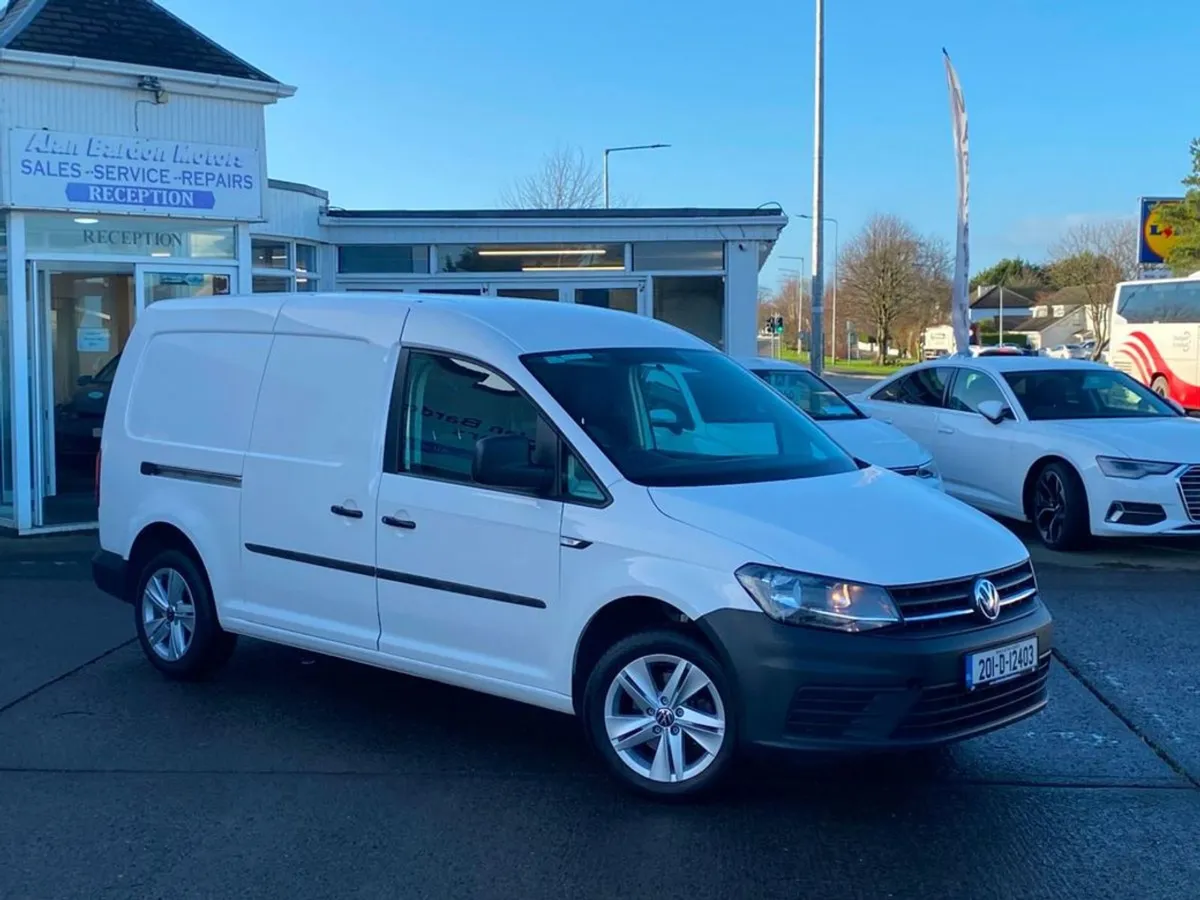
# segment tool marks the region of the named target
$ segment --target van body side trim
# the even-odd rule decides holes
[[[144,461],[140,465],[140,474],[147,476],[160,477],[215,485],[227,487],[240,488],[243,478],[239,475],[180,467],[167,466]]]
[[[250,552],[279,559],[306,564],[369,577],[376,577],[377,571],[375,567],[364,564],[345,561],[323,556],[288,550],[252,543],[245,543],[245,548]]]
[[[282,549],[254,543],[245,543],[245,548],[250,552],[275,558],[377,578],[387,581],[515,605],[538,609],[546,609],[546,603],[539,599],[501,591],[360,564],[317,555]]]

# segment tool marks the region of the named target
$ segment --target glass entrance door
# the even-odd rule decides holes
[[[71,525],[96,521],[95,494],[95,462],[108,395],[117,359],[131,331],[136,312],[133,266],[107,268],[94,265],[80,268],[31,262],[28,275],[32,296],[31,341],[34,467],[34,526]]]

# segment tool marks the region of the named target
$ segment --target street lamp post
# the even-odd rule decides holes
[[[648,150],[667,148],[672,145],[663,143],[654,143],[656,144],[636,145],[608,148],[603,150],[603,193],[604,209],[609,208],[609,154],[617,152]]]
[[[780,255],[779,259],[799,260],[800,264],[799,275],[799,281],[797,285],[797,332],[796,351],[799,355],[802,351],[803,309],[803,286],[805,263],[805,257],[801,256],[784,255]]]
[[[823,247],[821,223],[823,219],[823,145],[824,107],[824,0],[816,0],[815,7],[814,133],[812,231],[812,330],[813,334],[810,344],[810,368],[818,376],[823,372],[824,354]]]
[[[833,336],[831,356],[836,360],[836,341],[837,337],[836,322],[836,308],[840,286],[839,277],[839,225],[837,219],[830,217],[823,217],[823,222],[832,223],[834,227],[834,284],[835,290],[831,312],[831,326],[830,331]],[[796,215],[799,218],[811,220],[811,215],[801,213]],[[849,357],[849,345],[847,348]]]

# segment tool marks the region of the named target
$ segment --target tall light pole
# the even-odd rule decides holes
[[[824,22],[824,0],[815,0],[816,21],[815,26],[814,127],[812,238],[812,331],[810,365],[813,372],[818,375],[822,373],[825,353],[824,330],[823,274],[823,237],[821,224],[823,219],[823,156],[824,78],[823,42]]]
[[[834,337],[830,355],[836,360],[836,347],[837,333],[836,308],[840,286],[839,277],[839,261],[840,257],[839,244],[839,225],[837,219],[830,217],[823,217],[823,223],[832,223],[834,227],[834,282],[835,290],[831,314],[831,326],[830,330]],[[812,216],[805,214],[797,214],[798,218],[812,220]],[[849,359],[849,346],[847,348]]]
[[[784,255],[780,255],[779,259],[800,260],[799,279],[797,286],[797,332],[796,351],[799,355],[802,351],[803,309],[803,298],[802,285],[804,277],[805,257],[801,256]],[[793,270],[780,270],[783,271],[795,271]]]
[[[609,208],[609,154],[617,152],[648,150],[667,148],[672,145],[663,143],[654,143],[656,144],[636,145],[608,148],[603,150],[603,193],[604,209]]]

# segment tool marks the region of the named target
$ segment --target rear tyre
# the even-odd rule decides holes
[[[147,659],[164,675],[177,680],[194,680],[209,676],[230,659],[236,644],[236,636],[224,631],[219,624],[207,579],[199,566],[190,555],[175,549],[166,549],[155,554],[141,567],[133,596],[137,637]]]
[[[1160,375],[1153,378],[1150,386],[1152,391],[1162,398],[1166,399],[1170,397],[1170,388],[1169,383],[1165,377]]]
[[[1087,497],[1082,480],[1072,467],[1062,462],[1050,462],[1039,472],[1034,485],[1032,509],[1033,523],[1043,544],[1049,549],[1057,551],[1071,551],[1083,548],[1091,538]]]
[[[665,629],[642,632],[619,641],[602,656],[587,679],[582,716],[589,739],[614,775],[628,787],[654,798],[672,800],[691,799],[713,790],[727,775],[736,754],[738,717],[732,683],[720,663],[703,644],[685,633]]]

